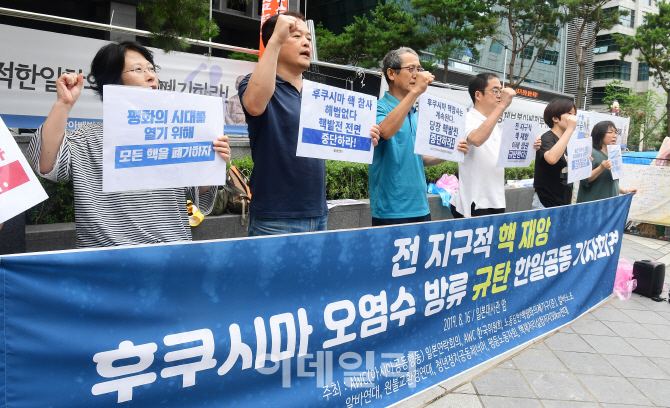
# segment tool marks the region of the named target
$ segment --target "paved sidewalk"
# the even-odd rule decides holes
[[[464,385],[424,406],[432,408],[455,407],[479,408],[518,407],[565,407],[569,408],[658,406],[670,408],[670,302],[658,303],[633,293],[631,300],[621,301],[616,298],[572,323],[555,334],[501,363]],[[621,256],[630,262],[646,259],[658,260],[670,266],[670,242],[662,241],[624,234]],[[670,268],[666,272],[666,282],[670,282]],[[667,298],[668,292],[661,295]]]

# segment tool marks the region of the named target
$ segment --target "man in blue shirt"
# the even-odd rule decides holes
[[[374,152],[373,162],[369,167],[369,177],[370,199],[373,226],[401,224],[426,221],[430,221],[430,210],[428,205],[424,167],[433,166],[444,162],[444,160],[414,154],[414,147],[418,116],[414,105],[420,95],[426,91],[428,85],[434,80],[434,76],[421,68],[418,56],[414,50],[403,47],[388,53],[383,60],[382,66],[389,89],[377,104],[377,119],[381,138]],[[461,141],[458,146],[458,150],[467,153],[467,142]]]
[[[326,230],[328,209],[326,203],[325,178],[325,160],[296,156],[303,80],[302,74],[310,65],[311,50],[310,35],[302,14],[291,12],[285,14],[273,16],[265,22],[262,28],[262,39],[266,49],[253,73],[242,80],[238,90],[248,127],[254,167],[250,180],[252,197],[250,205],[249,236],[269,235]],[[377,125],[371,131],[374,146],[379,139]]]

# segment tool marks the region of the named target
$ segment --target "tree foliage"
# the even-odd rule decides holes
[[[500,42],[507,42],[511,55],[508,72],[510,86],[515,89],[519,87],[531,71],[539,56],[543,54],[546,48],[559,41],[559,29],[565,21],[565,15],[559,9],[558,0],[501,0],[497,3],[501,9],[498,13],[499,17],[508,25],[509,32],[502,36]],[[525,50],[530,46],[529,51]]]
[[[388,52],[399,47],[409,47],[418,51],[426,47],[428,43],[426,36],[420,32],[420,26],[415,16],[403,10],[401,6],[393,2],[385,4],[379,4],[372,14],[372,22],[365,16],[354,18],[354,23],[344,28],[344,33],[336,35],[320,25],[316,28],[316,36],[319,60],[346,65],[360,66],[367,68],[379,67],[381,61]]]
[[[578,79],[577,108],[581,110],[583,101],[585,88],[584,80],[586,59],[586,51],[594,42],[597,35],[603,30],[608,30],[614,27],[619,21],[620,15],[628,15],[629,11],[623,11],[619,13],[618,9],[605,13],[602,7],[611,0],[560,0],[560,5],[564,8],[568,22],[575,30],[577,34],[574,44],[568,44],[573,48],[578,66],[579,72]]]
[[[623,60],[625,56],[631,54],[635,49],[639,50],[640,55],[637,59],[642,62],[646,63],[649,68],[649,74],[655,81],[668,94],[668,98],[666,102],[666,109],[670,112],[670,3],[667,1],[658,1],[659,14],[646,13],[646,23],[638,26],[634,37],[627,37],[617,36],[617,42],[622,45],[621,52],[621,59]],[[666,115],[666,135],[670,136],[670,115]]]
[[[622,81],[615,80],[606,85],[603,102],[609,105],[616,99],[620,105],[621,116],[630,118],[630,122],[627,145],[630,150],[636,150],[639,145],[640,139],[644,141],[644,146],[657,150],[661,145],[663,138],[663,127],[658,124],[663,121],[667,112],[659,117],[656,116],[659,108],[665,105],[666,101],[664,97],[659,95],[653,90],[648,90],[641,94],[636,94],[633,89],[621,88]]]
[[[416,11],[418,16],[422,18],[428,33],[428,37],[434,48],[434,53],[438,60],[443,61],[444,67],[442,82],[446,83],[448,74],[448,58],[455,53],[468,49],[475,54],[477,51],[475,46],[487,37],[494,34],[498,25],[498,21],[492,10],[492,0],[411,0],[411,5]]]
[[[217,36],[219,32],[218,26],[214,21],[209,19],[209,0],[143,0],[138,4],[138,9],[143,16],[149,29],[153,33],[152,43],[154,47],[163,49],[166,53],[172,51],[186,51],[191,46],[184,38],[200,40],[206,40]]]

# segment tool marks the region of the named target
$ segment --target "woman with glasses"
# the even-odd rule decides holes
[[[608,158],[607,146],[616,144],[618,133],[615,124],[611,121],[603,121],[596,124],[593,128],[591,133],[593,150],[592,153],[592,175],[587,179],[581,180],[578,194],[577,203],[592,201],[619,196],[619,194],[636,193],[636,188],[631,188],[627,190],[619,187],[619,180],[612,179],[611,166],[611,162]]]
[[[68,117],[80,95],[83,84],[83,74],[65,73],[57,79],[57,99],[44,123],[36,132],[30,143],[27,156],[36,172],[41,176],[54,182],[72,180],[74,185],[75,216],[78,248],[157,243],[192,240],[186,203],[187,195],[204,214],[210,213],[215,198],[216,187],[167,188],[163,189],[102,193],[103,126],[102,122],[89,124],[70,132],[66,132]],[[136,42],[109,43],[98,51],[91,64],[91,75],[95,80],[91,87],[102,99],[104,85],[110,84],[158,88],[160,67],[154,64],[152,52]],[[231,158],[227,136],[220,136],[213,143],[213,149],[227,162]]]

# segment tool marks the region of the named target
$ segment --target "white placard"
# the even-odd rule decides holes
[[[217,185],[225,185],[226,163],[213,149],[213,141],[223,133],[223,122],[225,106],[221,98],[194,94],[182,94],[137,87],[106,85],[104,89],[103,116],[104,127],[103,152],[103,192],[179,187]]]
[[[418,120],[415,143],[414,153],[456,162],[463,162],[464,154],[457,150],[459,142],[465,139],[465,116],[468,109],[464,106],[432,95],[424,94],[419,97]]]
[[[621,149],[621,145],[607,145],[608,158],[611,162],[612,167],[611,168],[612,178],[615,180],[621,179],[623,176],[623,167]]]
[[[602,121],[611,121],[614,123],[618,133],[616,144],[626,147],[628,135],[630,120],[631,119],[623,117],[615,116],[596,112],[592,112],[594,125]]]
[[[503,126],[500,150],[498,157],[497,167],[528,167],[535,157],[534,143],[537,137],[539,127],[536,122],[508,119],[506,119]]]
[[[14,139],[14,138],[0,118],[0,223],[5,221],[17,215],[39,203],[47,199],[47,195]]]
[[[623,164],[623,176],[620,182],[620,188],[629,189],[633,187],[637,188],[637,191],[633,198],[628,218],[633,220],[662,225],[670,225],[670,167],[629,164]]]
[[[375,97],[306,80],[303,80],[303,84],[299,134],[296,155],[302,157],[306,157],[371,164],[373,159],[373,146],[370,132],[376,121],[377,102]]]
[[[567,145],[568,157],[568,183],[572,183],[590,177],[592,172],[592,165],[590,160],[592,149],[592,141],[590,138],[584,139],[573,139],[571,138]]]
[[[594,124],[593,113],[588,111],[578,110],[577,113],[577,122],[576,131],[578,139],[587,138],[591,137],[591,130]]]

